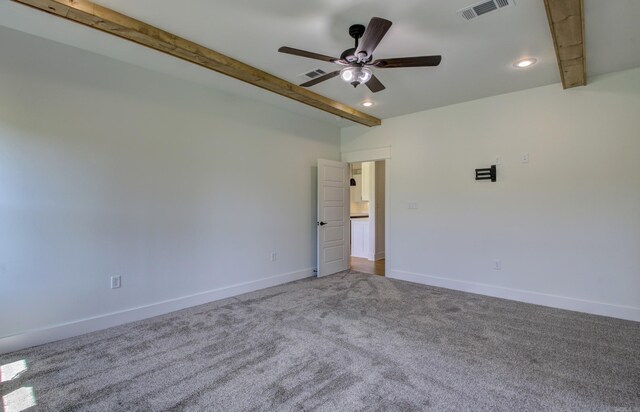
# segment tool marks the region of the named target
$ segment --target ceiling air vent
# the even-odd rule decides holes
[[[466,20],[471,20],[475,18],[483,15],[506,7],[515,5],[515,0],[488,0],[467,7],[458,11],[459,15]]]
[[[301,77],[309,79],[313,79],[319,76],[326,74],[326,72],[321,69],[315,69],[313,70],[302,74],[297,77]]]

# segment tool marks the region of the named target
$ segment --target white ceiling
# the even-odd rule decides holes
[[[338,65],[278,53],[277,49],[284,45],[335,56],[354,44],[348,33],[348,26],[357,23],[367,24],[372,16],[387,18],[394,23],[375,53],[375,58],[439,54],[443,56],[442,64],[435,68],[378,69],[375,73],[388,89],[374,95],[365,86],[355,89],[336,78],[313,87],[314,91],[384,119],[390,117],[480,98],[560,82],[558,68],[542,0],[516,0],[516,5],[466,22],[456,14],[456,10],[477,2],[473,0],[404,0],[392,2],[385,0],[193,0],[178,2],[174,0],[99,0],[98,3],[196,42],[295,83],[304,81],[297,75],[318,68],[332,72]],[[171,57],[6,0],[0,4],[0,24],[12,28],[197,82],[227,92],[254,98],[345,127],[349,122]],[[587,72],[589,76],[640,66],[640,24],[640,0],[585,0]],[[524,57],[536,57],[539,63],[525,70],[515,70],[512,62]],[[358,105],[365,99],[373,99],[377,105],[365,109]]]

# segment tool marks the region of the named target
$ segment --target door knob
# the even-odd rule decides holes
[[[318,223],[319,226],[323,226],[327,224],[326,222],[322,222],[322,221]]]

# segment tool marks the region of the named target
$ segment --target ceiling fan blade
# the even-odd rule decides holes
[[[374,74],[366,84],[366,86],[374,93],[376,93],[385,89],[386,88],[379,80]]]
[[[413,67],[424,67],[437,66],[440,64],[442,57],[439,55],[432,56],[422,56],[398,58],[383,59],[379,59],[375,61],[370,65],[380,68],[390,68]]]
[[[338,70],[315,78],[300,85],[302,87],[309,87],[338,76],[341,72]]]
[[[337,58],[320,54],[294,48],[283,46],[278,49],[279,52],[299,56],[319,60],[330,62],[335,62],[340,60]]]
[[[366,57],[372,56],[374,51],[391,26],[393,22],[377,17],[373,17],[367,27],[361,40],[360,41],[357,49],[355,55],[357,57],[362,53],[366,53]]]

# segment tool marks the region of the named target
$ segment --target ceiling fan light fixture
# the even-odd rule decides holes
[[[347,82],[351,82],[354,77],[353,69],[352,67],[348,67],[343,69],[342,68],[340,75],[343,81]]]
[[[537,58],[525,58],[527,59],[522,59],[516,62],[515,62],[513,66],[520,69],[529,67],[533,65],[537,62]]]
[[[360,67],[360,72],[358,73],[358,77],[357,79],[359,80],[360,84],[364,84],[368,82],[372,77],[372,70],[366,67],[362,67],[361,69]]]
[[[342,69],[340,75],[343,81],[353,84],[354,82],[358,84],[363,84],[369,81],[373,74],[371,70],[367,67],[350,66]]]

